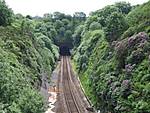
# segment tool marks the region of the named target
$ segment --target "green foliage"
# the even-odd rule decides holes
[[[77,65],[79,66],[78,69],[79,72],[82,70],[86,69],[86,67],[88,64],[88,59],[91,54],[91,53],[95,46],[99,41],[100,40],[104,40],[104,34],[102,30],[97,30],[93,31],[90,31],[84,34],[83,36],[83,40],[79,47],[77,48],[76,55],[74,56],[76,60],[79,64]]]
[[[130,4],[131,3],[122,2],[118,2],[114,5],[119,8],[119,12],[124,13],[122,14],[127,14],[131,11],[132,7]]]
[[[73,36],[72,34],[73,40],[73,42],[74,48],[80,45],[81,41],[81,38],[82,32],[84,28],[84,27],[85,26],[82,25],[78,26],[75,30]]]
[[[26,109],[29,112],[36,112],[40,113],[44,111],[44,105],[43,100],[41,96],[36,90],[32,88],[31,82],[33,76],[34,77],[36,77],[35,76],[32,71],[24,65],[20,63],[17,59],[17,56],[13,53],[7,50],[3,50],[1,47],[0,62],[0,72],[1,70],[0,77],[1,75],[0,84],[1,88],[0,93],[1,93],[0,100],[2,104],[1,106],[2,108],[0,110],[7,113],[11,112],[16,113],[25,113],[27,112]],[[2,107],[3,105],[5,107]],[[26,105],[27,107],[24,106]],[[36,105],[38,106],[33,106]]]
[[[150,33],[149,29],[150,21],[146,21],[144,22],[134,26],[129,27],[123,34],[122,37],[123,38],[129,37],[140,32],[144,31],[149,34]]]
[[[139,33],[139,34],[131,37],[115,44],[116,45],[114,50],[113,50],[109,47],[109,43],[105,40],[100,39],[97,44],[94,45],[92,50],[88,51],[88,49],[84,50],[85,52],[82,53],[83,50],[82,50],[74,56],[75,61],[76,60],[78,68],[80,73],[80,77],[89,97],[97,109],[101,110],[102,113],[111,112],[121,112],[125,113],[130,112],[134,112],[136,113],[144,111],[145,112],[149,112],[149,88],[148,90],[149,85],[148,85],[150,81],[149,82],[148,76],[149,78],[149,59],[148,61],[147,56],[149,49],[150,48],[146,45],[149,43],[149,37],[144,33]],[[85,55],[87,50],[89,54],[90,51],[90,55],[85,57]],[[81,47],[88,46],[85,43]],[[141,42],[144,38],[145,42]],[[86,63],[86,67],[84,67],[85,62]],[[76,56],[80,56],[79,58]],[[89,60],[86,58],[90,58]],[[87,80],[83,80],[83,78],[85,79]],[[132,41],[130,40],[135,39]]]
[[[81,21],[86,19],[86,14],[83,12],[75,12],[73,16],[74,16],[75,19],[79,19]]]
[[[28,19],[22,16],[18,15],[16,15],[15,20],[12,24],[12,26],[4,27],[0,27],[1,34],[0,35],[0,52],[1,50],[0,57],[0,92],[1,96],[0,97],[0,112],[11,113],[40,113],[44,112],[45,108],[44,100],[39,92],[42,82],[42,77],[48,78],[51,74],[51,73],[55,66],[55,63],[58,57],[58,47],[54,45],[49,33],[48,29],[50,28],[50,25],[45,25],[41,19],[40,21]]]
[[[149,27],[149,9],[149,2],[139,6],[137,6],[131,10],[130,4],[123,2],[108,6],[104,8],[92,13],[85,23],[82,29],[77,29],[75,33],[75,37],[80,37],[80,45],[75,49],[74,54],[74,59],[79,75],[81,81],[86,92],[86,93],[96,108],[102,113],[109,113],[107,112],[116,113],[150,113],[150,89],[149,91],[150,83],[149,75],[150,71],[150,57],[149,53],[150,49],[150,40],[149,36],[150,32]],[[97,30],[96,24],[101,26],[100,30]]]
[[[117,12],[115,12],[111,14],[106,20],[106,22],[107,24],[105,29],[106,35],[107,40],[111,42],[117,40],[119,37],[120,39],[121,34],[128,28],[128,25],[124,17],[120,12],[120,14]]]
[[[92,22],[89,27],[90,30],[97,30],[102,28],[100,24],[101,23],[96,22]]]
[[[6,1],[0,0],[0,26],[6,26],[11,24],[12,20],[13,13],[11,9],[9,8],[8,7],[5,2]]]
[[[54,15],[47,13],[42,16],[44,16],[43,19],[44,22],[51,22],[52,20],[52,16]]]
[[[70,48],[73,48],[73,39],[72,34],[73,36],[74,31],[78,25],[82,24],[86,19],[86,15],[82,12],[76,12],[73,17],[70,15],[66,15],[62,13],[58,12],[54,12],[51,16],[51,21],[50,19],[49,21],[53,27],[53,32],[49,32],[51,33],[49,34],[55,34],[54,38],[53,39],[55,43],[55,44],[59,46],[63,44],[68,44],[66,45]],[[47,13],[47,17],[49,17],[50,18],[48,15]],[[51,31],[51,29],[49,30]],[[46,23],[47,25],[47,22]]]
[[[88,30],[102,29],[104,30],[106,35],[106,39],[111,43],[113,41],[117,40],[121,36],[124,31],[128,29],[128,24],[125,18],[125,15],[129,13],[128,12],[132,9],[131,8],[130,4],[124,2],[121,2],[117,3],[115,5],[111,5],[107,6],[102,9],[98,10],[97,11],[92,13],[91,16],[92,17],[89,17],[85,23],[85,29]]]
[[[119,12],[119,9],[114,5],[109,5],[111,6],[107,6],[102,9],[99,10],[95,12],[93,12],[92,16],[97,15],[99,18],[100,16],[99,21],[104,27],[107,23],[106,24],[105,20],[108,16],[114,12]]]
[[[150,32],[149,7],[150,1],[142,5],[132,7],[129,3],[124,2],[120,2],[110,5],[91,13],[91,14],[87,19],[85,13],[81,12],[75,12],[73,16],[58,12],[54,12],[53,14],[44,14],[44,17],[32,17],[28,15],[25,17],[20,14],[14,15],[13,14],[12,10],[7,7],[4,1],[0,0],[0,26],[7,26],[8,27],[0,27],[0,72],[0,112],[5,113],[40,113],[44,112],[45,107],[43,99],[39,92],[42,82],[43,77],[48,78],[55,66],[55,63],[59,56],[58,51],[58,46],[65,44],[70,48],[74,48],[74,58],[79,76],[87,94],[95,107],[103,113],[111,112],[112,113],[150,113],[150,56],[150,38],[149,40]],[[12,22],[12,16],[14,17],[14,21]]]
[[[134,26],[144,22],[148,21],[150,17],[150,12],[149,14],[150,6],[149,8],[150,4],[150,1],[146,3],[137,7],[134,9],[132,9],[134,10],[130,12],[127,17],[128,22],[130,26]]]

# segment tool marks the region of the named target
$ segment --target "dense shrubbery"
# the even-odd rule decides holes
[[[56,34],[52,31],[54,30],[49,30],[49,24],[44,23],[42,19],[38,20],[36,19],[26,18],[21,15],[17,14],[19,15],[14,15],[14,21],[12,21],[12,26],[10,26],[4,27],[0,26],[0,78],[0,112],[11,113],[40,113],[44,112],[45,108],[45,104],[43,99],[40,93],[40,88],[43,81],[42,82],[43,75],[45,78],[49,78],[51,73],[55,66],[55,63],[59,55],[58,52],[58,47],[54,45],[53,39],[55,35]],[[4,25],[9,25],[11,24],[7,21],[4,22],[0,20],[2,23],[1,25],[6,26]],[[5,11],[1,9],[0,5],[0,13],[5,14],[9,16],[9,14],[5,13]],[[4,17],[4,18],[8,19],[13,17]],[[42,26],[38,27],[36,27],[40,25]],[[1,5],[1,1],[0,4]]]
[[[59,56],[58,49],[57,45],[66,44],[71,48],[74,42],[77,46],[78,42],[75,34],[74,40],[72,36],[74,30],[79,24],[84,22],[87,16],[82,12],[76,12],[73,17],[59,12],[56,12],[52,14],[45,14],[44,17],[31,17],[29,14],[25,17],[20,14],[13,14],[12,10],[7,7],[4,1],[0,0],[0,52],[1,50],[0,57],[0,112],[11,113],[40,113],[44,112],[45,107],[43,98],[39,92],[43,83],[49,81],[50,74],[55,67],[55,63]]]
[[[129,29],[122,35],[122,39],[123,38],[129,37],[142,31],[144,31],[148,33],[149,33],[150,25],[150,16],[149,12],[150,8],[149,5],[150,7],[150,2],[148,2],[144,4],[135,8],[134,9],[134,10],[129,13],[126,17],[127,23],[128,21]]]
[[[1,77],[0,81],[1,85],[1,104],[5,107],[1,109],[4,111],[7,112],[24,113],[29,112],[36,113],[34,112],[40,113],[45,110],[44,109],[44,104],[41,96],[36,89],[39,89],[41,85],[41,79],[44,73],[46,73],[47,77],[50,76],[51,73],[54,68],[56,59],[58,58],[58,50],[57,48],[47,36],[39,32],[38,36],[36,32],[34,35],[34,26],[32,26],[33,21],[24,19],[20,20],[20,24],[17,22],[13,23],[14,27],[1,27],[0,29],[1,33],[0,36],[1,42],[0,40],[1,56],[1,62],[0,60],[1,66]],[[28,25],[26,24],[31,23]]]
[[[18,113],[25,113],[27,112],[22,109],[23,108],[25,104],[29,106],[26,109],[30,112],[34,111],[39,113],[43,111],[44,109],[44,104],[40,95],[33,87],[33,83],[35,88],[39,87],[39,86],[40,72],[37,70],[41,68],[37,65],[37,64],[36,60],[38,56],[37,55],[36,49],[33,47],[32,42],[29,36],[25,35],[20,35],[16,33],[14,28],[10,27],[4,28],[2,27],[0,28],[1,32],[0,38],[1,40],[0,45],[1,51],[0,55],[1,73],[0,72],[1,80],[0,78],[1,94],[0,98],[1,104],[1,112],[5,112],[7,113],[11,112]],[[30,105],[33,104],[38,105],[34,108],[35,107]],[[31,98],[30,95],[31,95],[35,96]],[[29,103],[29,101],[32,101],[32,103]],[[38,108],[41,107],[40,109]]]
[[[149,36],[150,32],[149,23],[149,10],[150,2],[146,3],[131,10],[131,5],[124,3],[116,3],[115,5],[107,6],[102,9],[92,13],[83,26],[84,26],[78,35],[79,35],[81,42],[79,46],[74,53],[74,59],[80,76],[79,76],[88,96],[97,109],[99,109],[103,113],[111,112],[114,113],[150,113],[150,87],[150,81],[149,77],[150,69],[150,40]],[[94,25],[96,22],[98,26],[101,26],[101,28]]]
[[[13,14],[12,10],[8,8],[5,2],[6,1],[0,0],[0,27],[2,25],[3,26],[10,25],[12,21],[12,18]]]
[[[74,33],[74,29],[76,29],[76,27],[84,22],[86,18],[86,15],[82,12],[75,12],[74,16],[73,17],[70,15],[66,15],[63,13],[57,12],[52,13],[54,14],[45,14],[44,18],[43,18],[45,22],[45,24],[40,25],[36,26],[41,28],[39,29],[45,32],[44,34],[48,33],[55,43],[55,44],[59,46],[65,44],[68,46],[70,47],[68,48],[73,48],[73,44],[74,45],[78,44],[78,36],[77,38],[75,34],[73,38],[72,34]]]
[[[50,14],[45,14],[44,17],[32,17],[28,15],[25,17],[20,14],[14,15],[12,11],[6,5],[4,1],[0,0],[0,68],[0,112],[13,113],[42,113],[44,110],[44,103],[42,97],[39,92],[39,90],[42,84],[42,78],[48,78],[55,66],[55,63],[59,55],[57,45],[65,44],[70,47],[74,46],[74,58],[81,81],[88,96],[97,109],[104,113],[110,112],[113,113],[149,113],[150,111],[150,55],[150,26],[149,11],[150,1],[140,6],[132,7],[129,3],[121,2],[107,6],[104,8],[93,12],[86,21],[86,15],[82,12],[77,12],[72,16],[57,12]]]

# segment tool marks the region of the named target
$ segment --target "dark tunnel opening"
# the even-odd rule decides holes
[[[59,50],[60,53],[60,56],[70,56],[71,55],[69,46],[67,45],[61,45],[59,48],[60,52]]]

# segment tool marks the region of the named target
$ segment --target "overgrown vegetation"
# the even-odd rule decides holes
[[[61,46],[61,44],[66,44],[70,48],[74,47],[73,46],[73,39],[72,35],[77,26],[85,21],[86,15],[82,12],[75,12],[74,16],[68,15],[58,12],[51,14],[47,13],[42,17],[31,17],[29,14],[25,17],[20,14],[14,14],[12,10],[6,6],[5,1],[1,0],[0,1],[0,59],[0,112],[4,113],[44,113],[46,105],[45,104],[41,94],[40,95],[40,90],[44,81],[43,79],[47,78],[50,83],[50,77],[51,73],[55,67],[55,63],[59,56],[59,51],[58,46]],[[74,44],[78,44],[76,41]]]
[[[64,13],[56,12],[52,13],[54,14],[45,14],[43,19],[46,23],[45,24],[46,27],[48,27],[48,31],[50,31],[48,33],[55,43],[55,44],[59,46],[64,44],[68,46],[69,48],[73,48],[73,45],[77,44],[79,42],[72,43],[74,42],[73,39],[72,34],[74,33],[74,29],[76,29],[76,27],[84,22],[86,18],[86,15],[82,12],[76,12],[73,16],[69,15],[65,15]],[[44,29],[44,26],[41,26],[42,29]]]
[[[44,112],[45,108],[44,101],[39,91],[42,83],[42,76],[47,76],[45,77],[49,78],[51,73],[55,66],[55,61],[57,60],[58,56],[58,47],[56,47],[53,43],[52,39],[48,36],[47,30],[45,35],[41,29],[37,27],[39,23],[43,23],[40,25],[42,25],[46,24],[41,20],[35,20],[37,19],[32,20],[24,17],[20,15],[14,15],[11,11],[5,4],[5,2],[0,2],[0,12],[1,16],[0,18],[0,22],[2,26],[0,26],[0,82],[0,112],[3,113],[40,113]],[[13,21],[9,21],[12,20],[13,18]],[[8,25],[10,26],[5,26]]]
[[[58,50],[58,46],[66,45],[70,48],[74,48],[73,56],[80,79],[85,89],[86,93],[96,108],[96,109],[101,111],[101,113],[149,113],[150,111],[150,36],[150,12],[149,14],[150,6],[150,1],[142,5],[132,6],[128,3],[122,2],[107,6],[102,9],[92,12],[87,19],[86,16],[83,12],[76,12],[73,16],[64,14],[59,12],[56,12],[52,14],[46,14],[42,17],[32,17],[28,15],[25,17],[20,14],[13,14],[13,10],[9,9],[3,0],[0,0],[0,75],[0,112],[9,113],[42,113],[45,109],[44,101],[39,91],[42,84],[42,77],[49,78],[52,71],[55,67],[55,64],[59,56]]]
[[[12,20],[13,11],[9,8],[7,6],[5,2],[6,1],[0,0],[0,26],[4,26],[9,25],[11,24]]]
[[[87,94],[95,107],[103,113],[140,113],[150,113],[150,78],[149,74],[150,72],[150,52],[150,40],[149,36],[150,32],[149,27],[149,11],[150,1],[142,5],[134,7],[131,7],[129,3],[121,2],[113,5],[107,6],[104,8],[92,13],[85,23],[82,28],[76,30],[77,36],[80,37],[80,44],[74,52],[74,58],[79,75],[81,81],[84,87]]]

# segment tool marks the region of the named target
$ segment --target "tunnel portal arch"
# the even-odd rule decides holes
[[[67,44],[62,44],[59,46],[59,50],[60,56],[70,56],[71,55],[70,51],[71,49],[69,45]]]

